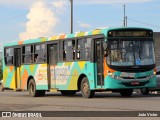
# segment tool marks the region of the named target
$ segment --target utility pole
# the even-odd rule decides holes
[[[125,10],[125,3],[124,6],[124,18],[123,23],[124,21],[124,28],[126,26],[126,22],[125,19],[126,21]]]
[[[126,22],[125,26],[126,24],[126,28],[128,23],[127,22],[127,16],[124,17],[126,17],[125,22],[126,20]]]
[[[123,26],[126,27],[127,27],[127,23],[128,25],[127,20],[126,11],[126,7],[125,2],[123,6],[124,10],[124,15]]]
[[[70,22],[71,26],[71,31],[70,31],[72,35],[73,31],[73,0],[70,0],[71,8],[71,15],[69,16],[71,16],[70,20],[71,18],[71,24]]]

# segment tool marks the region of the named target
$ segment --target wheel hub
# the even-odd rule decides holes
[[[89,87],[88,83],[84,83],[83,86],[83,90],[84,94],[88,94],[89,92]]]

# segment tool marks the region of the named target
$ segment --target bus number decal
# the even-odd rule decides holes
[[[69,71],[67,66],[59,66],[57,67],[53,68],[55,67],[51,67],[50,72],[51,70],[51,80],[56,80],[57,82],[55,83],[60,85],[64,84],[62,85],[66,84],[69,74]]]

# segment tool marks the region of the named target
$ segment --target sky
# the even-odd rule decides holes
[[[15,41],[31,39],[34,38],[45,37],[67,33],[70,33],[70,0],[0,0],[0,52],[3,44],[6,43]],[[73,32],[95,30],[93,29],[108,27],[123,27],[123,19],[124,17],[123,10],[124,3],[126,7],[127,24],[128,26],[145,27],[153,29],[154,32],[160,32],[160,0],[73,0]]]

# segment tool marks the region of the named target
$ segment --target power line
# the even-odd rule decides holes
[[[155,27],[160,29],[160,26],[155,25],[147,23],[137,20],[129,18],[128,19],[128,20],[138,23],[143,24],[149,26]]]

